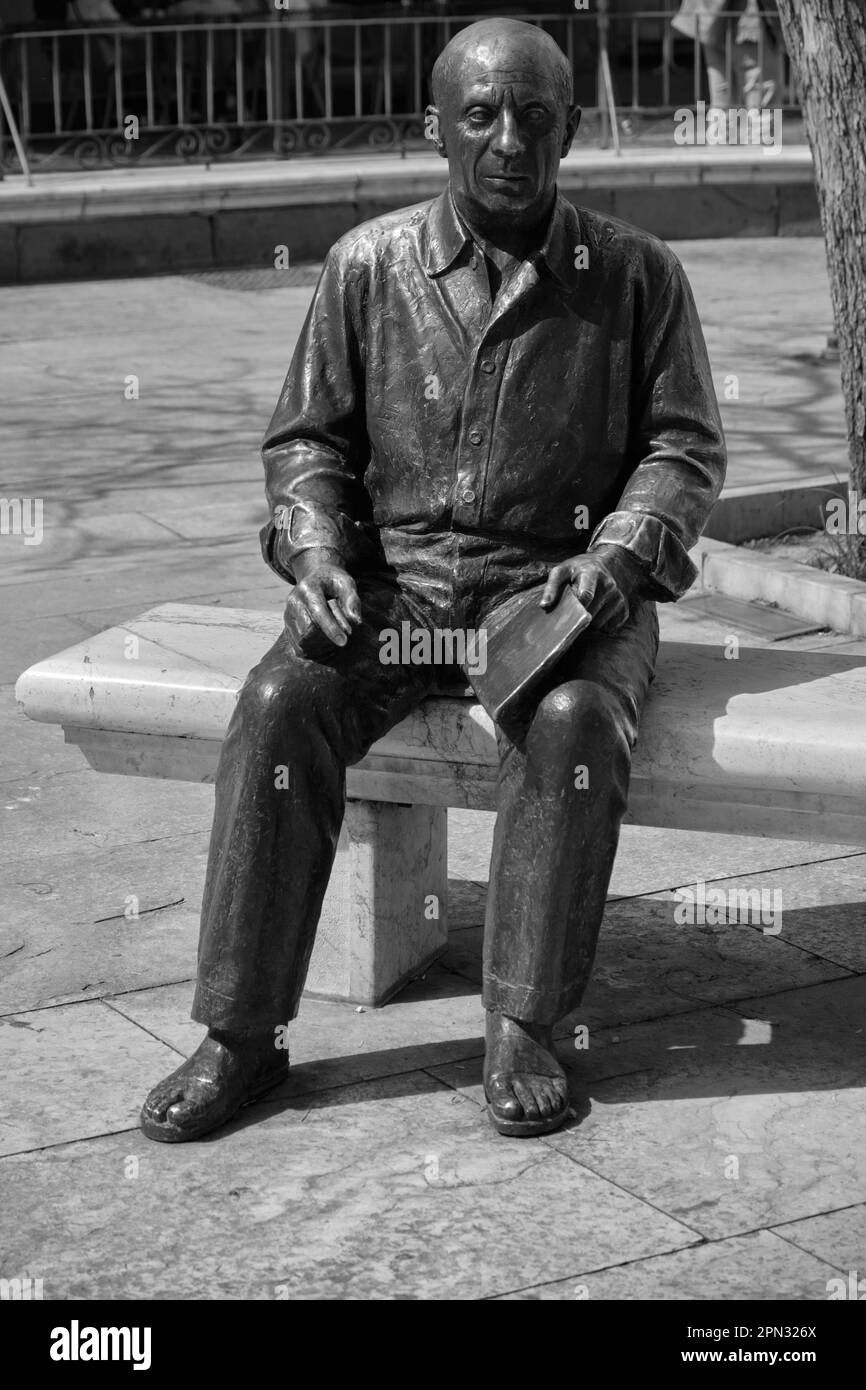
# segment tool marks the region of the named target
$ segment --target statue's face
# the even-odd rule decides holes
[[[531,44],[520,46],[513,40],[495,40],[479,42],[456,63],[438,106],[439,136],[448,159],[452,191],[458,209],[471,222],[506,224],[516,228],[533,226],[549,209],[561,158],[569,148],[579,120],[579,110],[567,107],[555,83],[553,69],[543,52],[534,52]]]

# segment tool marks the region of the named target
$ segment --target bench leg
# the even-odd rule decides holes
[[[305,994],[378,1006],[429,965],[444,950],[447,940],[447,808],[349,800],[306,983]]]

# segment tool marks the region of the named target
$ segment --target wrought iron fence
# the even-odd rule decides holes
[[[423,110],[428,98],[428,79],[435,57],[454,32],[482,15],[326,18],[280,11],[267,19],[200,23],[97,26],[0,34],[0,70],[28,157],[35,168],[80,167],[172,160],[202,161],[319,154],[353,147],[397,150],[423,138]],[[698,101],[705,95],[700,43],[674,34],[674,6],[609,15],[598,5],[568,14],[530,10],[508,11],[548,30],[567,54],[574,72],[576,99],[590,114],[614,107],[619,115],[660,114]],[[776,68],[777,106],[794,104],[786,59],[767,42],[759,61]],[[18,170],[18,158],[0,112],[0,169]],[[734,14],[727,35],[727,65],[731,74]]]

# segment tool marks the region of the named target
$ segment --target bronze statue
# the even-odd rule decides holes
[[[329,253],[262,451],[273,521],[262,539],[270,566],[296,584],[287,603],[285,633],[247,678],[221,752],[193,1014],[209,1031],[196,1053],[146,1098],[141,1125],[152,1139],[181,1142],[212,1130],[286,1075],[286,1054],[275,1049],[275,1030],[296,1014],[344,810],[345,770],[428,693],[442,668],[382,662],[379,634],[408,620],[416,629],[483,629],[520,594],[551,610],[568,584],[592,613],[592,626],[531,692],[520,729],[498,730],[500,789],[484,935],[485,1085],[490,1119],[502,1134],[532,1135],[554,1130],[569,1115],[565,1076],[553,1050],[552,1027],[579,1004],[590,972],[628,791],[630,758],[659,643],[655,602],[679,598],[696,575],[688,555],[722,486],[726,453],[705,345],[688,283],[674,253],[648,233],[570,204],[556,190],[557,171],[579,125],[568,61],[552,39],[535,25],[491,18],[459,31],[435,63],[428,130],[449,165],[449,189],[433,201],[376,219],[346,235]],[[277,764],[291,764],[292,792],[274,789]]]

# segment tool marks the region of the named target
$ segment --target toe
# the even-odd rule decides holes
[[[510,1083],[499,1077],[492,1077],[489,1082],[487,1088],[487,1096],[489,1105],[501,1118],[509,1120],[519,1120],[522,1116],[523,1111],[520,1103],[516,1097]]]
[[[550,1116],[553,1117],[561,1113],[568,1103],[567,1088],[565,1084],[561,1084],[557,1078],[546,1078],[546,1088],[550,1103]]]
[[[533,1091],[523,1078],[515,1077],[513,1083],[514,1093],[521,1105],[524,1117],[528,1120],[539,1120],[540,1114]]]
[[[544,1119],[549,1118],[554,1112],[554,1101],[549,1087],[543,1077],[531,1078],[530,1085],[540,1117]]]
[[[179,1093],[172,1104],[166,1109],[166,1119],[169,1123],[182,1126],[197,1122],[208,1115],[215,1105],[219,1105],[221,1098],[221,1091],[199,1078],[198,1084],[189,1086]]]
[[[550,1119],[559,1116],[568,1110],[569,1102],[567,1083],[564,1078],[546,1078],[546,1087],[550,1105],[549,1113]]]
[[[164,1119],[167,1124],[177,1127],[181,1127],[199,1119],[206,1113],[207,1107],[199,1098],[181,1096],[165,1112]]]
[[[160,1122],[164,1121],[169,1108],[184,1097],[183,1087],[176,1084],[169,1085],[167,1082],[163,1082],[152,1090],[147,1097],[142,1108],[142,1115],[149,1120]]]

